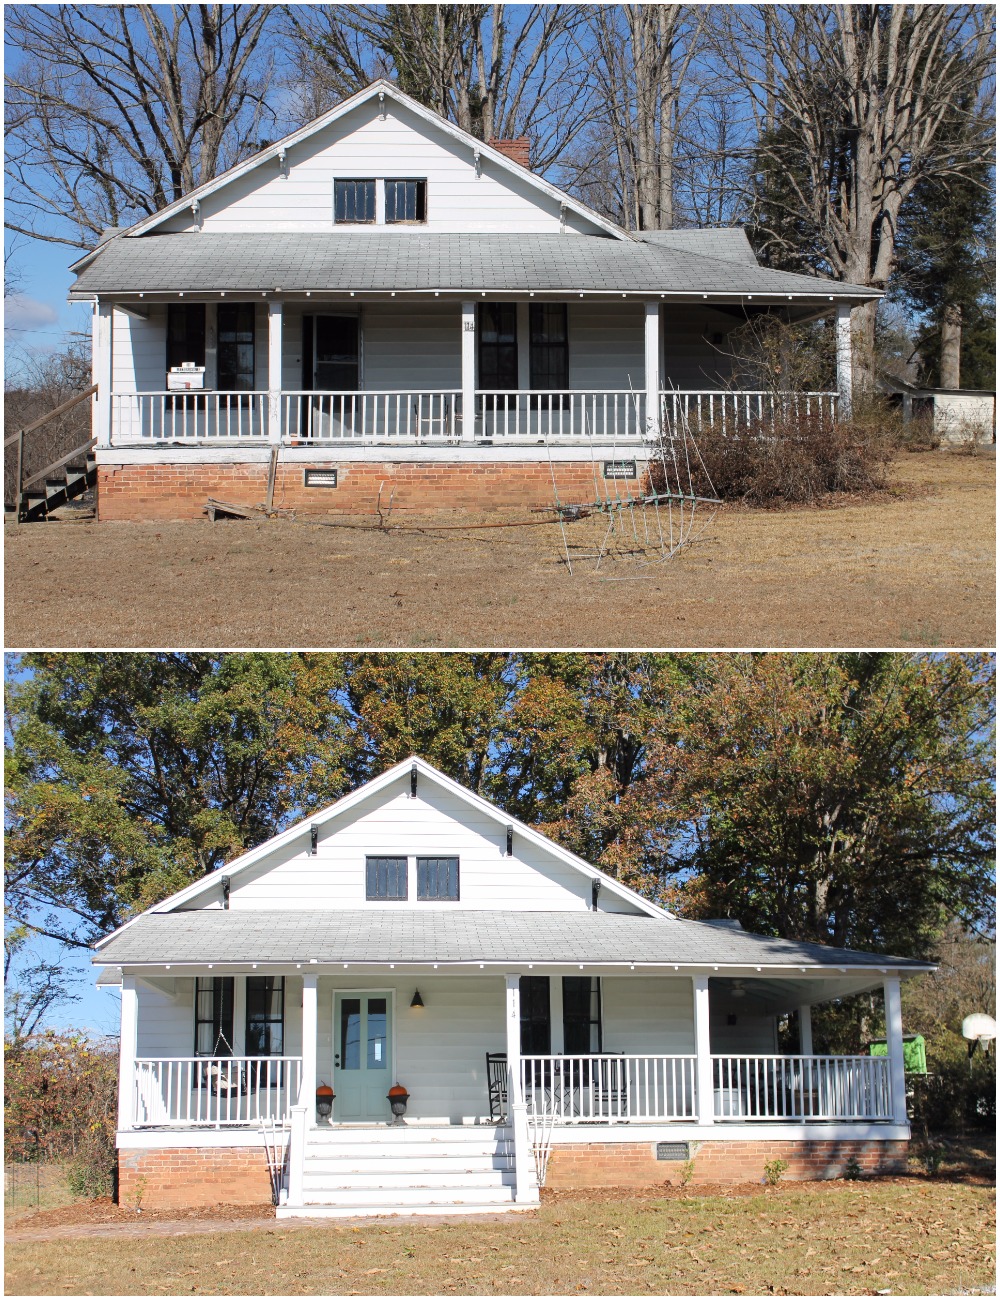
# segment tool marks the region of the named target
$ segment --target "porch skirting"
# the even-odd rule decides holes
[[[373,516],[381,489],[383,515],[392,494],[394,512],[526,509],[553,505],[553,468],[561,502],[582,504],[607,495],[603,480],[604,460],[637,460],[637,480],[620,484],[622,491],[644,485],[644,464],[640,453],[617,450],[584,458],[578,448],[568,460],[566,450],[550,464],[548,455],[528,448],[518,457],[475,454],[471,455],[452,449],[426,449],[419,459],[381,448],[376,459],[353,450],[340,457],[321,458],[313,450],[306,459],[283,450],[275,481],[274,507],[310,514]],[[115,464],[113,451],[98,457],[98,517],[102,520],[190,520],[203,518],[208,496],[245,506],[264,502],[268,472],[267,448],[244,460],[195,461],[185,456],[169,462],[123,457]],[[307,469],[337,470],[336,487],[306,485]]]
[[[852,1157],[866,1174],[888,1174],[906,1171],[908,1140],[710,1140],[689,1144],[695,1168],[690,1185],[712,1183],[733,1184],[763,1180],[765,1163],[780,1159],[789,1165],[782,1179],[797,1181],[813,1181],[841,1178]],[[642,1187],[681,1182],[681,1162],[657,1160],[655,1143],[643,1142],[553,1144],[545,1186],[554,1190],[619,1186]]]
[[[272,1202],[271,1180],[264,1150],[258,1133],[255,1146],[167,1147],[143,1149],[120,1149],[118,1155],[119,1185],[119,1204],[133,1208],[138,1203],[151,1209],[178,1209],[229,1204],[270,1206]]]

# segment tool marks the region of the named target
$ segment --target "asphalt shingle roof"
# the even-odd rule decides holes
[[[325,913],[302,911],[185,911],[143,915],[99,951],[93,960],[99,964],[294,962],[459,962],[648,963],[708,964],[713,963],[770,966],[874,967],[915,965],[903,959],[771,938],[706,923],[602,912],[550,912],[467,910],[422,912],[373,908]]]
[[[193,233],[123,236],[109,241],[80,272],[71,294],[224,291],[434,291],[594,291],[643,293],[760,295],[811,294],[858,300],[878,296],[875,290],[757,266],[755,260],[734,259],[735,241],[726,242],[727,256],[719,256],[720,231],[671,233],[681,238],[629,241],[597,236],[546,234],[437,234],[371,230],[323,233]],[[692,249],[701,233],[707,254]]]

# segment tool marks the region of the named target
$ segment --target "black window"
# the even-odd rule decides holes
[[[531,303],[529,308],[530,387],[536,390],[562,390],[569,388],[567,308],[565,304],[539,304]]]
[[[369,901],[404,901],[408,898],[407,883],[407,859],[392,857],[367,857],[366,862],[366,896]]]
[[[521,1050],[524,1055],[546,1055],[551,1053],[551,1032],[549,980],[547,976],[520,976]]]
[[[417,858],[417,900],[444,900],[459,901],[459,858]]]
[[[279,1056],[283,1054],[284,999],[284,978],[279,976],[248,976],[246,982],[246,1017],[245,1050],[248,1056]]]
[[[205,304],[191,303],[168,304],[167,317],[167,369],[169,370],[187,363],[201,366],[205,366],[206,312]]]
[[[253,304],[220,304],[217,309],[218,348],[217,355],[217,388],[223,391],[251,391],[255,385],[255,308]]]
[[[421,223],[426,221],[426,181],[413,179],[386,179],[385,183],[385,223],[413,222]]]
[[[479,305],[479,323],[478,335],[479,387],[484,390],[516,390],[518,386],[518,368],[516,326],[516,305],[512,303],[486,303]]]
[[[569,1055],[584,1055],[603,1051],[599,977],[563,977],[563,1014],[564,1052]]]
[[[346,179],[334,181],[334,221],[341,223],[374,223],[376,218],[375,207],[375,179]]]
[[[231,1056],[233,1052],[234,996],[234,978],[230,976],[217,977],[199,976],[196,980],[195,1035],[195,1054],[208,1057]]]

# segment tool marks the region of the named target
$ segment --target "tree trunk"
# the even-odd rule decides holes
[[[941,323],[940,366],[940,387],[956,389],[960,387],[960,371],[962,324],[962,308],[960,304],[952,302],[944,305]]]

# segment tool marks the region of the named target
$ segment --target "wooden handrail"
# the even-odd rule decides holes
[[[21,488],[22,492],[35,483],[45,478],[54,471],[61,468],[83,452],[87,452],[96,445],[96,439],[92,439],[81,445],[30,478],[23,481]]]
[[[17,432],[6,439],[4,443],[5,448],[27,433],[31,432],[53,418],[69,410],[98,391],[98,385],[94,384],[84,392],[68,400]]]

